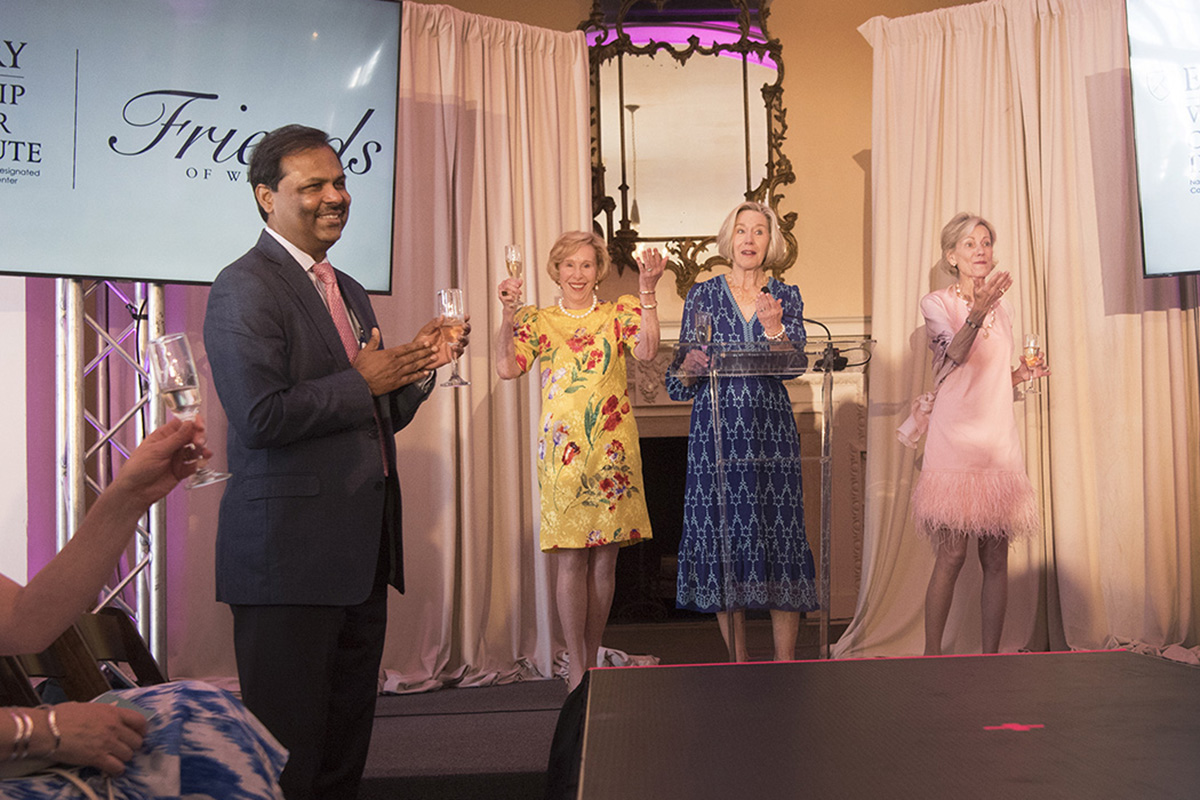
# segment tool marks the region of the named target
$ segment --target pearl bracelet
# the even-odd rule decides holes
[[[773,335],[764,333],[767,339],[773,341],[783,341],[786,334],[786,328],[782,326],[781,327],[778,333]]]

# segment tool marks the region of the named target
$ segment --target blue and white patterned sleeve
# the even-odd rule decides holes
[[[803,301],[798,287],[774,281],[772,287],[781,303],[783,314],[782,322],[789,341],[801,345],[806,343],[806,330],[803,319]],[[806,371],[808,366],[806,357],[797,365],[797,369],[777,377],[783,379],[794,378]]]
[[[707,383],[707,377],[700,376],[687,385],[673,373],[679,368],[679,362],[682,358],[677,358],[668,368],[666,380],[666,386],[669,398],[676,401],[685,401],[692,400]],[[682,316],[681,327],[679,339],[680,343],[696,341],[694,318],[697,302],[697,285],[693,285],[686,297]]]

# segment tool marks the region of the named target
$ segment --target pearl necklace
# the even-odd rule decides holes
[[[982,334],[984,338],[988,338],[991,330],[995,322],[996,312],[994,306],[987,316],[986,322],[982,327]],[[973,302],[966,300],[961,291],[959,284],[955,282],[954,287],[954,291],[958,298],[964,302],[969,312],[973,309]]]
[[[586,317],[595,310],[598,300],[594,291],[591,305],[585,310],[580,313],[576,313],[565,308],[561,297],[558,299],[557,304],[560,311],[567,316],[576,319],[581,319]]]

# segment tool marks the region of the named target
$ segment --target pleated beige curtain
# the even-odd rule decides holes
[[[404,504],[406,595],[393,595],[384,661],[392,689],[428,688],[452,681],[465,685],[550,676],[561,644],[552,602],[552,563],[537,547],[538,497],[531,442],[538,415],[538,396],[531,378],[500,382],[495,376],[491,344],[500,324],[496,286],[504,275],[503,246],[521,243],[526,253],[526,299],[541,304],[552,302],[555,287],[542,269],[551,245],[561,231],[590,228],[588,58],[583,33],[560,33],[462,12],[450,7],[406,2],[403,7],[393,294],[374,300],[379,316],[400,330],[413,330],[432,315],[435,289],[455,285],[463,290],[472,325],[471,344],[461,366],[470,388],[437,388],[412,425],[397,436]]]
[[[917,300],[951,278],[933,271],[941,226],[958,210],[979,212],[998,227],[997,256],[1014,277],[1015,333],[1042,333],[1053,374],[1039,395],[1015,404],[1029,471],[1043,508],[1044,537],[1011,551],[1009,600],[1002,650],[1092,648],[1134,643],[1153,648],[1197,645],[1200,625],[1200,354],[1196,278],[1141,278],[1123,2],[1119,0],[992,0],[898,19],[874,18],[859,29],[874,49],[872,158],[874,359],[871,364],[864,569],[856,618],[834,650],[840,657],[920,653],[923,646],[923,597],[933,561],[931,548],[915,536],[909,517],[909,497],[919,469],[919,456],[894,438],[911,399],[930,386],[930,361]],[[960,579],[945,638],[947,652],[979,652],[979,566],[972,555]]]

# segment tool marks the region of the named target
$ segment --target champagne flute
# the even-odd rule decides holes
[[[452,370],[450,377],[440,385],[457,388],[471,385],[459,375],[458,352],[452,348],[463,332],[465,324],[465,316],[463,298],[461,288],[438,289],[436,295],[437,299],[435,313],[445,318],[440,329],[443,341],[451,346]]]
[[[696,311],[694,317],[694,325],[696,341],[701,344],[707,344],[711,342],[712,334],[712,316],[710,312],[704,311]]]
[[[1023,359],[1025,364],[1030,371],[1031,378],[1026,382],[1025,394],[1040,393],[1040,390],[1034,382],[1033,373],[1034,369],[1041,359],[1040,337],[1036,334],[1025,334],[1024,338],[1023,353]]]
[[[514,278],[521,279],[523,274],[523,255],[521,247],[516,244],[509,244],[505,246],[505,261],[506,269],[510,277]]]
[[[519,280],[523,280],[523,253],[520,245],[514,244],[509,244],[505,246],[504,255],[506,270],[509,276]],[[521,294],[518,291],[518,300]]]
[[[199,377],[192,354],[188,337],[184,332],[158,337],[149,343],[149,358],[157,389],[163,400],[175,417],[184,420],[192,420],[197,416],[201,403]],[[231,477],[229,473],[213,470],[205,465],[203,459],[197,458],[198,468],[185,485],[188,489],[195,488],[223,481]],[[196,445],[188,445],[194,449]]]
[[[696,345],[693,349],[698,351],[706,357],[708,356],[708,347],[712,339],[712,316],[710,312],[700,310],[694,313],[693,320],[693,332]],[[692,367],[688,371],[700,369],[699,364],[691,360]],[[704,364],[710,364],[705,359]]]

